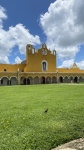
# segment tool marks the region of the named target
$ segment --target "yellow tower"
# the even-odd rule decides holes
[[[29,43],[26,47],[26,64],[27,64],[24,70],[24,72],[56,72],[56,52],[54,49],[52,52],[47,48],[46,44],[42,44],[42,47],[36,51],[34,47],[30,44]]]

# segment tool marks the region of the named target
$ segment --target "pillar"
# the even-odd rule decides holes
[[[17,71],[18,79],[17,77],[18,81],[18,85],[20,85],[20,71],[18,67],[18,73]]]
[[[51,85],[52,83],[52,76],[51,78]]]
[[[57,71],[57,84],[58,82],[58,69]]]

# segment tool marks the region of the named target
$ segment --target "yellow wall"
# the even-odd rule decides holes
[[[55,70],[59,72],[57,73],[84,73],[84,70],[82,70],[78,68],[58,68]]]
[[[43,60],[48,62],[48,65],[47,70],[43,71],[46,72],[56,72],[56,54],[54,56],[54,52],[55,53],[57,53],[53,51],[53,54],[51,54],[51,51],[47,49],[46,45],[45,48],[43,47],[36,52],[35,53],[35,49],[30,45],[27,45],[26,50],[26,55],[27,59],[26,57],[27,63],[27,64],[25,68],[24,67],[24,72],[42,72],[42,62]],[[42,54],[42,50],[45,50],[47,54],[45,55]],[[34,55],[33,53],[34,51]]]
[[[12,64],[14,65],[10,64],[0,64],[0,72],[17,72],[18,71],[18,67],[22,73],[23,70],[24,71],[25,64]],[[6,69],[6,71],[3,70]]]

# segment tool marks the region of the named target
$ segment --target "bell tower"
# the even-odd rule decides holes
[[[35,51],[34,47],[30,44],[29,43],[26,47],[26,64],[28,64],[28,56],[34,54],[35,52]]]

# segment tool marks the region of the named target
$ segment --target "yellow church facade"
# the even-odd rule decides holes
[[[75,83],[84,82],[84,70],[82,70],[76,66],[75,62],[71,68],[57,68],[56,63],[56,52],[55,50],[51,51],[47,48],[46,44],[42,44],[42,47],[36,51],[34,47],[30,44],[29,43],[26,47],[26,60],[25,60],[19,64],[0,64],[0,85],[23,85],[40,84],[48,84],[65,83]]]

